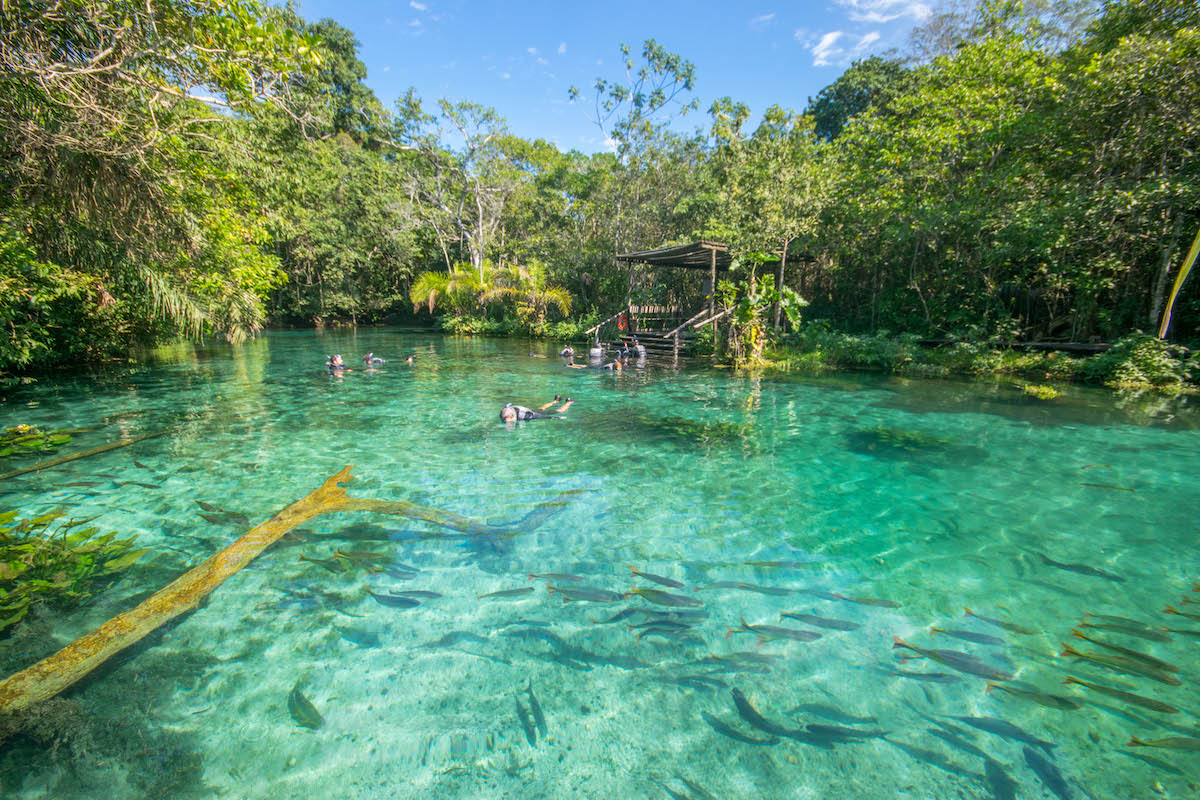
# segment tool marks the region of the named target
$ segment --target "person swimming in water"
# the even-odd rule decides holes
[[[561,419],[557,416],[542,414],[525,407],[509,403],[504,406],[500,413],[500,420],[504,422],[527,421],[537,419]]]
[[[339,354],[335,354],[327,357],[326,367],[333,371],[340,371],[345,370],[345,365],[342,356]]]
[[[575,355],[575,349],[568,343],[559,354],[563,359],[565,365],[569,366],[573,364]]]
[[[602,360],[604,356],[604,350],[600,342],[597,331],[592,348],[589,351],[589,360],[595,361],[598,360]]]
[[[383,364],[387,362],[383,359],[378,357],[375,357],[373,353],[369,353],[362,358],[364,364],[369,366]]]
[[[636,335],[633,335],[633,347],[632,349],[634,357],[640,359],[646,357],[646,347],[640,343]]]
[[[554,399],[547,403],[540,406],[539,410],[543,411],[552,406],[558,403],[563,402],[560,395],[555,395]]]

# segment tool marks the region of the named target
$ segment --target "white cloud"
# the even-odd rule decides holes
[[[549,65],[550,62],[545,58],[539,56],[535,61],[540,65]]]
[[[609,152],[616,153],[618,148],[619,141],[611,137],[606,137],[603,142],[603,145]]]
[[[539,52],[538,48],[532,46],[527,48],[527,52],[531,55],[538,56]]]
[[[427,10],[428,6],[415,0],[410,0],[410,7],[418,11],[423,11]]]
[[[841,31],[834,31],[824,35],[816,45],[810,48],[814,58],[813,62],[814,66],[827,66],[832,63],[832,59],[838,56],[842,53],[841,49],[836,47],[836,42],[845,34]]]
[[[853,51],[853,55],[859,55],[868,49],[874,42],[878,41],[881,37],[878,32],[872,31],[863,36],[856,45]]]
[[[838,5],[849,10],[850,21],[878,24],[884,23],[907,17],[917,20],[927,19],[932,13],[931,3],[920,0],[834,0]]]
[[[761,14],[750,19],[748,24],[751,29],[758,30],[763,30],[772,22],[776,15],[774,11],[769,13]]]
[[[418,19],[412,19],[408,24],[409,27],[420,27],[423,23]]]
[[[561,55],[565,54],[567,50],[567,46],[566,42],[562,42],[558,45],[557,52],[560,56]]]
[[[794,38],[801,43],[804,48],[809,49],[815,44],[817,37],[815,33],[805,28],[799,28],[794,31]]]
[[[806,47],[813,54],[813,66],[829,66],[836,63],[844,64],[868,51],[881,37],[880,32],[872,31],[857,38],[852,46],[846,38],[847,34],[841,30],[824,34],[816,44],[806,43]]]
[[[507,80],[511,78],[511,73],[507,72],[502,72],[497,76],[502,80]]]

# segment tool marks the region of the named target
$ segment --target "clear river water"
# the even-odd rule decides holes
[[[755,377],[698,364],[651,363],[621,372],[565,368],[551,344],[374,330],[270,333],[241,347],[178,345],[127,369],[50,379],[6,393],[0,427],[89,428],[55,456],[163,430],[165,435],[0,482],[0,507],[31,517],[60,507],[153,551],[86,609],[34,615],[0,643],[0,668],[5,676],[35,663],[148,595],[352,464],[351,496],[407,501],[479,521],[465,532],[417,520],[357,511],[308,521],[218,588],[202,606],[111,661],[44,710],[44,736],[15,735],[0,744],[0,795],[6,798],[901,798],[1191,798],[1200,775],[1200,555],[1200,416],[1193,402],[1070,388],[1056,401],[1033,400],[1010,385],[863,376]],[[560,395],[574,400],[561,417],[505,425],[497,414],[506,401],[536,408]],[[323,367],[328,353],[343,353],[350,370],[334,377]],[[359,359],[369,350],[389,361],[368,372]],[[0,472],[32,464],[37,458],[3,459]]]

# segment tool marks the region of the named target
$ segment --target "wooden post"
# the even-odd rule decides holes
[[[711,281],[709,309],[710,317],[715,313],[715,297],[717,274],[717,252],[715,248],[710,248],[711,264]],[[714,323],[713,329],[715,342],[716,330],[716,324]]]

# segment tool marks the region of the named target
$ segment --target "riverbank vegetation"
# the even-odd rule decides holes
[[[603,78],[572,94],[616,144],[616,153],[584,154],[511,134],[498,112],[479,102],[421,98],[411,91],[388,109],[371,93],[353,34],[332,20],[306,22],[294,9],[241,0],[210,4],[75,1],[68,3],[8,3],[0,13],[0,182],[0,376],[121,356],[132,346],[182,335],[242,340],[266,325],[324,325],[416,320],[452,331],[572,337],[631,302],[699,308],[705,295],[698,276],[637,270],[615,263],[614,254],[702,238],[726,241],[740,257],[726,293],[733,357],[799,368],[876,368],[908,373],[1009,372],[1020,376],[1168,385],[1196,379],[1195,359],[1138,333],[1157,330],[1200,218],[1200,8],[1185,0],[985,0],[945,4],[916,32],[907,51],[858,60],[815,98],[782,97],[757,120],[737,97],[701,99],[702,78],[686,59],[649,40],[639,53],[622,49],[630,77]],[[1088,360],[994,349],[995,340],[1121,342],[1110,354]],[[1193,346],[1200,338],[1200,287],[1193,279],[1175,299],[1171,340]],[[914,344],[921,337],[969,341],[929,351]],[[789,318],[804,299],[806,324]]]

